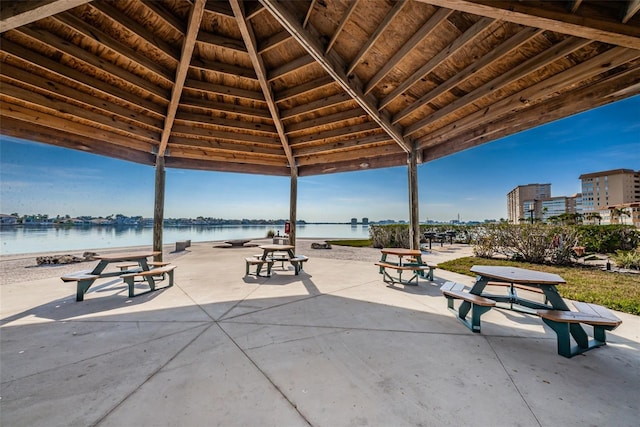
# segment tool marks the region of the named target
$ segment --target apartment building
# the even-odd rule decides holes
[[[507,194],[507,218],[510,223],[518,223],[523,219],[532,221],[542,218],[542,201],[551,198],[551,184],[530,184],[522,186],[518,186]]]
[[[596,213],[609,206],[621,205],[640,201],[640,171],[635,171],[628,169],[617,169],[613,170],[591,173],[580,175],[582,191],[582,212],[585,216],[591,213]]]
[[[541,218],[543,222],[548,222],[549,219],[555,217],[568,213],[582,213],[582,196],[580,192],[571,196],[562,196],[550,197],[540,201],[542,214]]]

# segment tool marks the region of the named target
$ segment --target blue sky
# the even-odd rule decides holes
[[[459,218],[463,221],[506,218],[506,194],[517,186],[532,183],[551,183],[552,196],[572,195],[580,191],[580,174],[619,168],[640,170],[640,95],[508,137],[418,166],[420,221],[428,219],[446,221]],[[104,216],[115,214],[153,216],[154,168],[77,151],[0,136],[0,213]],[[211,217],[235,219],[286,219],[289,214],[289,178],[230,173],[166,169],[165,217]],[[353,217],[377,221],[387,219],[408,220],[407,167],[393,168],[298,178],[298,218],[310,222],[347,222]]]

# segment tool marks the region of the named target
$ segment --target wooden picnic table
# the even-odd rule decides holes
[[[157,256],[162,252],[156,251],[149,252],[134,252],[110,254],[95,256],[99,261],[92,271],[83,271],[64,276],[61,279],[66,282],[71,281],[77,281],[77,288],[76,301],[83,301],[84,295],[96,280],[101,278],[114,277],[137,272],[150,270],[147,258]],[[111,263],[117,262],[138,262],[139,269],[113,271],[111,272],[105,272],[106,267]]]
[[[403,248],[383,248],[381,251],[381,257],[380,261],[375,263],[379,268],[380,274],[383,274],[383,281],[390,284],[397,283],[408,285],[417,285],[418,277],[426,278],[433,282],[433,271],[436,266],[422,261],[422,252],[418,250]],[[406,280],[402,278],[402,271],[410,271],[412,275],[410,279]],[[397,271],[397,276],[391,276],[387,270]],[[389,255],[397,257],[397,261],[388,260]],[[404,261],[403,258],[409,258]]]

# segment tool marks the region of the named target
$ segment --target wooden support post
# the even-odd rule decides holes
[[[154,223],[153,236],[153,251],[158,251],[161,253],[153,258],[157,262],[162,262],[163,234],[164,199],[165,193],[165,169],[164,171],[165,161],[164,156],[157,155],[156,160],[155,187]]]
[[[290,199],[290,209],[289,222],[290,220],[289,244],[295,246],[296,244],[296,227],[297,205],[297,168],[293,167],[291,169]],[[295,247],[294,252],[295,254]]]
[[[419,218],[418,195],[417,161],[417,155],[416,144],[414,143],[412,147],[412,151],[408,155],[408,175],[409,193],[410,215],[410,228],[409,232],[410,242],[410,249],[420,249],[420,229]]]

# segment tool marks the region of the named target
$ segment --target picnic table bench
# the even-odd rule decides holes
[[[442,285],[440,289],[443,294],[447,299],[448,309],[455,313],[457,318],[473,332],[479,333],[481,330],[480,319],[483,314],[487,312],[496,305],[496,301],[491,299],[470,293],[464,291],[464,285],[454,282],[449,281]],[[471,320],[467,319],[468,312],[456,310],[454,306],[454,300],[460,300],[466,302],[471,305]]]
[[[557,344],[558,354],[569,358],[582,353],[590,349],[606,345],[606,331],[614,330],[623,322],[610,311],[602,306],[595,304],[580,302],[573,302],[574,307],[579,311],[553,310],[538,310],[537,314],[542,318],[543,322],[553,329],[557,336]],[[571,343],[571,326],[581,323],[589,325],[593,327],[593,339],[577,339],[575,347]]]
[[[168,264],[162,267],[159,267],[148,270],[143,270],[131,273],[124,274],[120,276],[128,286],[128,295],[130,298],[134,297],[135,281],[135,277],[142,277],[148,283],[150,290],[143,293],[147,293],[156,290],[156,281],[154,276],[164,275],[167,274],[169,278],[169,283],[166,287],[172,287],[174,284],[174,270],[177,266]]]

